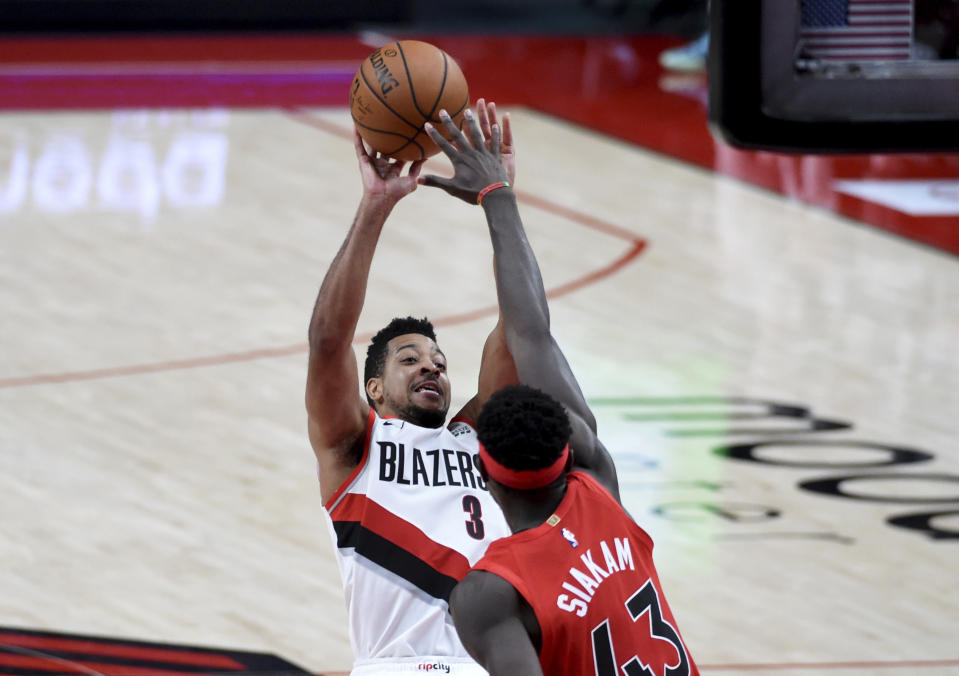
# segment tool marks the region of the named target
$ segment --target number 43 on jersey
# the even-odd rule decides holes
[[[657,592],[650,579],[626,601],[625,606],[634,624],[648,613],[649,632],[652,638],[668,642],[675,648],[678,658],[675,664],[665,664],[662,673],[655,671],[652,665],[645,664],[638,655],[633,655],[617,668],[617,660],[608,618],[593,629],[592,636],[595,670],[596,676],[620,676],[620,669],[625,676],[689,676],[690,670],[688,655],[676,629],[662,617],[661,608]]]

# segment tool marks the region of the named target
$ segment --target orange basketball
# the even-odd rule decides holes
[[[351,114],[362,138],[376,151],[398,160],[411,161],[427,158],[439,152],[439,148],[428,136],[422,127],[429,120],[445,136],[449,136],[439,118],[439,111],[445,108],[459,128],[469,101],[468,84],[457,63],[444,51],[429,43],[412,40],[401,40],[379,48],[363,61],[352,82],[350,93]]]

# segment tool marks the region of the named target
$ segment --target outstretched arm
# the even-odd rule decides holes
[[[507,346],[502,315],[500,315],[496,325],[489,335],[484,346],[480,368],[477,394],[471,399],[455,417],[468,420],[475,424],[482,406],[494,392],[508,385],[517,384],[519,380],[513,360]],[[514,185],[516,157],[509,114],[505,113],[502,118],[502,139],[500,147],[500,159],[511,185]],[[499,125],[495,103],[479,98],[476,105],[480,126],[484,136],[487,140],[487,147],[491,147],[492,126]]]
[[[498,300],[505,327],[506,340],[521,382],[538,388],[555,397],[568,408],[573,428],[574,465],[593,474],[618,497],[618,488],[612,459],[597,438],[595,420],[567,361],[551,333],[548,303],[539,267],[522,226],[515,195],[511,189],[501,188],[487,193],[482,200],[493,244]],[[451,179],[425,175],[421,183],[442,188],[445,192],[475,204],[481,190],[489,185],[506,181],[506,176],[499,159],[499,126],[492,126],[490,144],[469,111],[465,125],[469,138],[455,127],[448,115],[440,114],[455,144],[448,142],[431,126],[426,130],[453,163],[455,174]]]
[[[330,266],[319,290],[309,327],[309,358],[306,391],[306,403],[309,419],[309,437],[319,463],[321,494],[325,503],[348,476],[359,460],[369,406],[359,395],[359,377],[352,345],[355,330],[363,306],[372,258],[383,226],[396,203],[415,189],[422,162],[412,164],[407,174],[403,176],[404,163],[391,161],[367,150],[356,132],[354,142],[363,182],[363,195],[354,221],[339,251]]]

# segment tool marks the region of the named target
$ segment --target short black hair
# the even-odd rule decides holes
[[[547,467],[557,460],[572,435],[569,418],[563,406],[551,396],[533,387],[522,385],[512,385],[495,392],[484,405],[477,420],[477,432],[479,440],[496,461],[512,470],[535,470]]]
[[[364,368],[364,384],[374,377],[381,377],[384,371],[387,354],[387,345],[390,340],[398,336],[408,334],[421,334],[436,342],[435,330],[431,322],[426,318],[419,319],[409,316],[401,318],[394,318],[373,337],[368,347]],[[373,405],[372,400],[367,396],[368,402]]]

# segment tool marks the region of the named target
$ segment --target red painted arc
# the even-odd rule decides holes
[[[293,345],[150,363],[89,370],[4,378],[0,378],[0,389],[91,380],[213,366],[307,353],[308,347],[304,342]],[[625,241],[630,245],[626,251],[608,264],[547,290],[547,296],[552,299],[571,293],[610,276],[636,259],[647,246],[647,240],[623,228],[524,191],[516,191],[519,201],[528,205],[564,218],[584,227]],[[435,327],[453,326],[495,315],[498,309],[495,304],[466,312],[438,317],[432,320]],[[291,118],[325,132],[346,138],[352,138],[352,130],[297,111],[288,111]],[[367,343],[374,333],[368,332],[354,336],[354,343]]]

